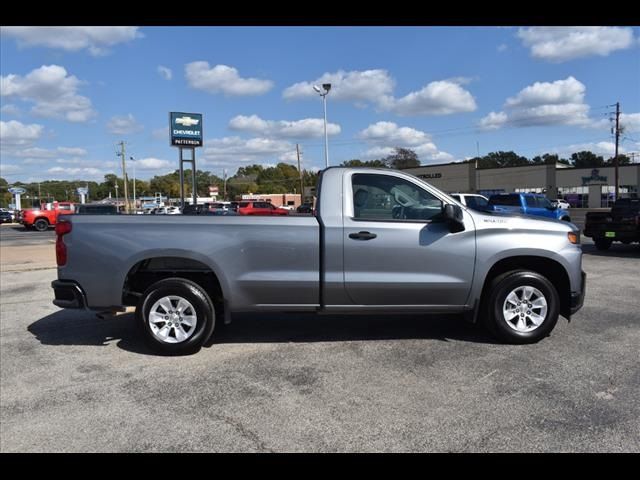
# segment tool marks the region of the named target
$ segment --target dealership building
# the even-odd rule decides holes
[[[416,167],[403,170],[419,177],[445,192],[478,193],[487,196],[498,193],[528,192],[543,193],[550,199],[565,198],[572,206],[582,208],[597,208],[610,206],[614,199],[615,187],[615,168],[611,166],[595,168],[574,168],[560,163],[548,165],[534,165],[485,169],[477,169],[474,162],[460,162]],[[640,164],[619,166],[619,191],[621,197],[637,197],[640,189]]]

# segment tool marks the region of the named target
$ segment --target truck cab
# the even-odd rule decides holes
[[[507,193],[492,195],[489,200],[489,205],[497,212],[502,212],[512,214],[521,214],[548,218],[570,222],[571,220],[568,211],[553,204],[543,194],[523,193]]]

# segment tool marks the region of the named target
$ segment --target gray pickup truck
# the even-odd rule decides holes
[[[260,216],[129,216],[69,215],[57,224],[58,279],[52,283],[57,307],[99,310],[120,310],[135,305],[137,323],[151,346],[164,353],[192,353],[212,336],[216,322],[229,323],[235,312],[394,313],[460,313],[473,322],[482,322],[498,337],[508,343],[533,343],[550,334],[560,314],[569,319],[583,304],[586,277],[581,268],[582,254],[579,232],[572,224],[555,220],[473,211],[415,176],[395,170],[329,167],[320,174],[316,215]]]

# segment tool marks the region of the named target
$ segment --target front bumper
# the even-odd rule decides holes
[[[78,283],[68,280],[54,280],[51,285],[54,290],[55,297],[52,304],[62,308],[87,309],[86,295]]]
[[[572,315],[582,308],[586,291],[586,274],[583,270],[581,273],[581,281],[580,292],[571,292],[571,301],[570,312]]]

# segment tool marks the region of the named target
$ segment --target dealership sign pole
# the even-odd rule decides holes
[[[192,177],[192,193],[193,205],[197,204],[196,164],[195,155],[195,148],[203,146],[202,114],[194,113],[170,112],[170,131],[171,145],[179,147],[180,200],[180,206],[184,210],[184,163],[187,162],[191,163]],[[185,158],[184,151],[191,151],[190,158]]]
[[[27,192],[26,191],[25,189],[21,187],[12,187],[8,189],[9,192],[14,195],[14,198],[15,210],[21,210],[21,195]]]

